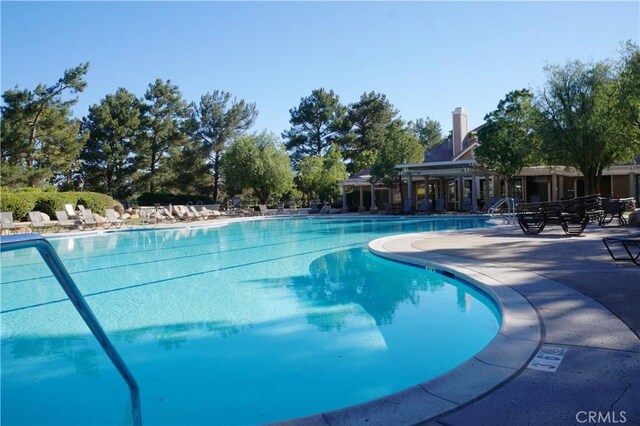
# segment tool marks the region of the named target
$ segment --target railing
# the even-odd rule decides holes
[[[101,346],[124,379],[129,388],[131,396],[133,425],[138,426],[142,425],[141,409],[138,384],[104,331],[57,254],[48,241],[39,235],[31,234],[25,234],[0,237],[0,252],[18,250],[32,247],[37,249],[43,259]]]
[[[496,202],[489,208],[488,213],[490,216],[494,216],[499,208],[506,204],[507,208],[507,214],[500,213],[500,217],[504,219],[506,223],[515,223],[516,218],[515,211],[515,198],[504,197]]]

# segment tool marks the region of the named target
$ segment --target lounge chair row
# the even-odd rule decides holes
[[[48,215],[38,211],[32,211],[28,213],[29,222],[14,222],[13,216],[13,212],[0,212],[0,229],[2,234],[30,232],[57,232],[61,230],[71,230],[76,229],[80,230],[93,229],[103,224],[97,222],[92,211],[81,206],[77,213],[70,204],[65,206],[65,211],[55,211],[56,220],[51,220]],[[114,209],[106,209],[107,220],[103,223],[108,227],[114,226],[118,229],[127,222],[120,219]]]
[[[618,225],[623,225],[627,223],[623,215],[624,211],[629,207],[635,207],[635,200],[631,198],[620,199],[616,198],[609,199],[595,195],[591,195],[572,199],[552,202],[516,204],[516,214],[518,223],[525,234],[538,235],[547,225],[560,225],[567,235],[580,235],[590,221],[597,221],[600,226],[604,226],[617,218]]]
[[[559,225],[567,235],[579,235],[583,232],[590,220],[599,220],[603,213],[601,197],[595,195],[591,195],[567,200],[551,202],[531,203],[521,203],[516,206],[516,214],[519,225],[524,233],[530,235],[536,235],[543,231],[546,226],[551,225]]]

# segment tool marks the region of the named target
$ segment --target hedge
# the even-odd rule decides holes
[[[27,220],[28,212],[35,210],[35,205],[39,195],[39,193],[8,193],[3,191],[0,197],[0,211],[7,212],[12,212],[14,221],[18,221]]]
[[[47,214],[52,218],[55,218],[55,211],[64,209],[64,204],[72,204],[75,208],[78,203],[98,214],[105,215],[105,209],[116,207],[119,203],[109,196],[104,194],[89,192],[41,192],[30,190],[12,190],[10,192],[3,188],[0,198],[0,211],[9,211],[13,212],[14,221],[28,220],[27,216],[29,211],[37,210]]]

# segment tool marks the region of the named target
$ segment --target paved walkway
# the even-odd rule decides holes
[[[503,226],[495,228],[448,233],[412,234],[382,243],[388,251],[424,259],[445,257],[473,271],[490,276],[510,286],[527,299],[537,312],[542,324],[542,344],[568,350],[555,373],[535,370],[524,367],[515,372],[508,380],[490,391],[443,414],[424,420],[423,425],[557,425],[622,423],[640,425],[640,271],[640,267],[631,264],[612,261],[602,243],[602,236],[626,236],[628,229],[589,227],[581,237],[569,237],[551,227],[538,236],[524,236],[518,227]]]

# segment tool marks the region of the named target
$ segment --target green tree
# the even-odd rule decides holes
[[[441,143],[443,140],[442,128],[439,122],[428,117],[425,119],[419,118],[415,122],[410,121],[408,124],[409,128],[418,139],[425,149],[429,149]]]
[[[169,155],[165,162],[166,171],[162,175],[162,179],[160,183],[165,192],[177,194],[183,194],[205,196],[210,198],[213,191],[213,184],[211,178],[211,168],[208,162],[208,153],[199,141],[192,139],[185,139],[182,143],[172,146],[169,151]]]
[[[222,168],[222,172],[228,189],[235,193],[239,193],[246,189],[251,189],[262,205],[267,203],[273,194],[282,194],[288,191],[293,185],[293,176],[291,170],[289,157],[282,147],[278,144],[277,138],[274,134],[264,132],[257,135],[243,135],[236,139],[227,150]]]
[[[140,179],[145,185],[148,192],[152,193],[156,192],[158,183],[163,179],[162,173],[166,173],[170,170],[163,166],[173,148],[186,142],[186,138],[182,127],[186,119],[190,114],[190,108],[182,98],[182,95],[177,86],[171,84],[170,80],[164,82],[158,78],[155,83],[150,84],[144,96],[145,102],[142,108],[143,113],[141,127],[143,131],[137,139],[137,167],[143,174]]]
[[[348,130],[345,119],[347,109],[339,103],[339,98],[331,89],[328,93],[323,87],[312,91],[311,95],[302,99],[298,107],[290,110],[291,117],[290,122],[292,127],[283,133],[282,137],[286,140],[286,148],[291,154],[294,167],[298,167],[301,160],[309,156],[324,156],[333,143],[338,142]]]
[[[300,163],[300,173],[298,180],[302,192],[307,195],[307,199],[319,198],[323,201],[330,201],[334,198],[339,196],[340,192],[340,188],[336,182],[347,177],[346,167],[342,161],[342,156],[339,147],[334,144],[328,151],[324,157],[316,156],[310,156],[303,159]]]
[[[618,66],[618,97],[617,108],[621,126],[628,130],[628,139],[635,142],[636,148],[636,153],[640,153],[640,49],[637,45],[629,41],[625,45]]]
[[[253,124],[258,113],[255,104],[247,103],[243,100],[239,101],[228,92],[215,90],[202,96],[199,103],[194,109],[190,123],[192,136],[201,143],[210,163],[213,177],[213,199],[217,204],[220,190],[220,180],[224,154],[230,142],[250,128]]]
[[[363,94],[358,102],[351,104],[347,115],[347,119],[351,126],[351,131],[342,141],[344,157],[349,161],[348,168],[350,172],[354,173],[369,167],[375,162],[377,153],[386,136],[388,126],[398,119],[397,116],[398,112],[383,94],[372,92]]]
[[[33,90],[9,89],[2,94],[4,104],[0,109],[2,116],[1,131],[2,146],[1,150],[2,164],[1,178],[4,185],[21,186],[42,186],[48,182],[59,182],[70,179],[78,164],[77,159],[85,140],[80,134],[80,121],[71,117],[71,108],[77,101],[77,96],[64,101],[63,95],[81,93],[87,85],[83,79],[88,69],[88,62],[65,71],[62,78],[50,87],[40,84]]]
[[[637,142],[629,138],[619,118],[617,85],[615,72],[612,66],[603,62],[587,65],[577,60],[562,66],[549,66],[545,68],[548,79],[546,85],[539,97],[538,106],[541,112],[541,119],[538,129],[542,142],[542,152],[549,164],[558,164],[575,168],[583,173],[585,193],[589,194],[598,191],[603,170],[615,164],[630,160],[637,151]]]
[[[514,179],[524,167],[532,164],[538,143],[534,130],[538,113],[534,105],[533,94],[525,88],[507,93],[504,99],[500,100],[496,109],[485,116],[485,123],[478,131],[478,139],[480,143],[475,150],[475,156],[477,161],[496,173],[506,181],[511,192]]]
[[[141,121],[141,101],[124,88],[119,88],[115,94],[109,94],[97,104],[90,106],[88,116],[83,119],[83,129],[88,135],[87,142],[81,154],[82,168],[86,189],[98,192],[106,193],[117,199],[125,199],[134,192],[133,179],[135,171],[135,156],[136,138],[139,134]]]
[[[381,183],[388,187],[392,187],[399,177],[400,170],[395,167],[396,165],[410,163],[417,163],[422,161],[424,157],[424,148],[423,146],[410,128],[402,126],[402,122],[396,122],[387,128],[387,134],[379,149],[379,154],[371,168],[372,183]]]

